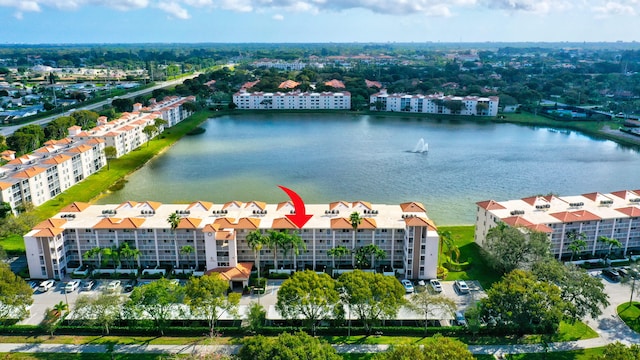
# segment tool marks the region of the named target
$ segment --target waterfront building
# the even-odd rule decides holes
[[[70,187],[102,168],[107,163],[104,154],[105,141],[99,138],[87,139],[75,139],[68,137],[63,139],[47,141],[44,146],[31,153],[13,159],[0,168],[0,201],[9,203],[14,210],[27,202],[37,206],[53,198]]]
[[[351,202],[339,201],[328,204],[306,204],[306,211],[313,216],[302,229],[298,229],[286,216],[296,211],[291,202],[268,204],[258,201],[244,202],[236,201],[220,204],[200,201],[189,204],[164,204],[148,201],[106,205],[91,205],[84,203],[74,203],[62,209],[58,214],[36,226],[24,238],[30,276],[35,279],[59,278],[80,265],[100,263],[98,258],[85,259],[85,253],[95,248],[116,248],[125,243],[139,251],[139,257],[131,262],[144,269],[168,266],[178,268],[185,266],[202,271],[241,272],[255,261],[255,255],[245,239],[251,231],[288,230],[298,233],[307,248],[296,255],[289,252],[285,258],[280,248],[277,254],[265,246],[260,253],[261,268],[274,267],[274,255],[277,255],[277,268],[304,269],[346,268],[354,265],[354,255],[348,255],[341,259],[332,257],[327,252],[334,247],[343,246],[353,250],[373,243],[386,252],[386,258],[373,261],[376,268],[384,267],[396,270],[408,278],[427,279],[436,277],[439,246],[439,239],[436,227],[428,217],[424,206],[416,201],[395,205],[373,204],[363,201]],[[355,232],[348,218],[352,212],[358,212],[363,220]],[[167,220],[172,213],[181,218],[174,232]],[[187,245],[193,247],[194,253],[186,256],[180,250]]]
[[[152,100],[150,105],[144,108],[137,104],[135,112],[122,114],[120,118],[110,121],[105,117],[99,117],[97,126],[90,130],[84,131],[78,126],[69,127],[69,136],[60,140],[50,140],[42,147],[31,153],[16,158],[14,151],[6,150],[0,156],[9,162],[0,168],[0,201],[9,203],[14,210],[25,203],[31,203],[35,206],[39,206],[100,169],[106,165],[105,147],[112,146],[117,149],[117,158],[145,144],[149,139],[143,130],[145,126],[154,124],[156,117],[167,121],[167,127],[173,126],[191,115],[190,111],[184,109],[183,104],[195,100],[194,96],[184,97],[172,96],[158,102]]]
[[[570,233],[584,234],[587,247],[583,252],[594,255],[608,252],[608,246],[597,239],[602,236],[619,240],[623,246],[620,250],[626,255],[631,251],[640,251],[640,190],[626,190],[606,194],[594,193],[572,196],[534,196],[521,199],[502,201],[487,200],[477,203],[477,212],[475,232],[475,240],[480,246],[484,245],[488,231],[500,223],[519,228],[526,232],[531,231],[540,231],[547,234],[551,242],[551,252],[559,258],[570,256],[572,251],[568,248],[571,244]]]
[[[499,99],[497,96],[484,97],[470,96],[463,97],[440,94],[435,94],[427,95],[419,94],[413,95],[400,93],[398,94],[389,94],[385,88],[370,96],[370,102],[371,110],[394,112],[406,112],[436,114],[465,115],[472,116],[496,116],[498,111]]]
[[[347,110],[351,108],[351,97],[350,93],[346,91],[340,92],[306,92],[296,91],[284,93],[280,92],[271,93],[267,92],[247,92],[246,89],[242,89],[233,95],[233,101],[237,106],[238,109],[276,109],[280,110],[289,109],[319,109],[342,110]]]

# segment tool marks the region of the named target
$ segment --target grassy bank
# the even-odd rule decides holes
[[[74,201],[88,202],[98,197],[120,180],[141,167],[148,161],[172,145],[190,131],[195,128],[208,118],[221,113],[206,111],[200,111],[171,128],[141,147],[117,159],[111,160],[109,166],[103,168],[83,181],[73,186],[55,198],[39,206],[35,211],[38,218],[44,220],[56,214],[61,208]]]
[[[630,328],[636,332],[640,333],[640,302],[635,301],[632,303],[627,302],[620,304],[617,308],[617,312],[620,317]]]

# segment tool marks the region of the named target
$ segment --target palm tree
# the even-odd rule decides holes
[[[359,268],[365,268],[369,267],[373,268],[375,266],[375,262],[370,260],[374,259],[380,260],[386,258],[386,252],[376,245],[374,244],[368,244],[368,245],[358,248],[355,252],[356,263]]]
[[[120,264],[120,259],[121,255],[119,249],[114,246],[115,247],[105,248],[102,249],[102,253],[105,257],[105,262],[109,259],[114,262],[113,263],[114,269],[117,268]]]
[[[124,261],[126,262],[124,263],[129,265],[126,267],[133,269],[134,267],[134,261],[138,258],[140,254],[139,250],[135,248],[131,248],[127,242],[123,242],[118,249],[120,257],[123,258],[129,261]]]
[[[340,246],[335,247],[327,251],[327,255],[332,256],[335,260],[336,256],[338,258],[338,262],[337,267],[339,270],[340,263],[340,259],[344,256],[351,254],[351,250],[345,246],[344,245],[340,245]]]
[[[179,266],[179,256],[177,242],[177,226],[178,228],[180,222],[180,218],[177,213],[173,212],[175,213],[171,213],[167,219],[167,221],[169,224],[174,235],[174,244],[176,259],[176,268],[180,267]]]
[[[264,244],[267,242],[266,237],[258,230],[254,230],[247,235],[246,239],[247,243],[254,253],[254,261],[257,267],[258,275],[258,279],[260,279],[260,253]]]
[[[68,311],[69,307],[65,302],[61,301],[60,302],[53,306],[53,311],[57,314],[57,318],[58,317],[62,315],[64,311]]]
[[[83,259],[87,260],[95,258],[96,263],[95,264],[96,268],[99,268],[101,263],[101,258],[102,248],[98,247],[94,247],[83,254]]]
[[[574,256],[579,253],[586,249],[587,245],[586,241],[586,235],[584,232],[580,233],[574,230],[567,232],[567,237],[571,242],[567,248],[572,252],[571,256],[570,261],[573,261]]]
[[[268,235],[265,239],[265,241],[264,245],[268,247],[273,253],[274,265],[274,269],[277,269],[277,254],[278,246],[279,246],[281,242],[280,238],[282,237],[281,232],[273,230],[269,230]]]
[[[187,258],[187,264],[188,266],[189,256],[189,255],[193,253],[194,251],[194,247],[189,245],[185,245],[180,248],[180,253],[186,256]]]
[[[604,244],[609,246],[608,249],[607,256],[606,254],[605,260],[608,260],[613,248],[613,247],[618,248],[622,247],[622,243],[618,240],[613,238],[609,238],[605,236],[600,236],[599,238],[598,236],[598,241],[604,243]]]
[[[349,221],[353,229],[352,247],[355,248],[356,240],[356,235],[358,227],[361,223],[362,219],[357,211],[355,211],[351,213],[349,217]],[[355,261],[355,257],[352,257],[352,265],[354,265],[353,262]]]
[[[440,248],[442,253],[444,253],[444,248],[445,246],[450,253],[449,256],[453,259],[454,253],[456,256],[454,262],[459,263],[460,251],[458,247],[453,239],[450,231],[446,230],[447,231],[438,230],[438,232],[440,243]]]
[[[285,260],[286,258],[286,254],[289,250],[293,253],[294,257],[292,260],[293,269],[297,271],[297,265],[295,260],[295,256],[299,255],[301,249],[306,251],[306,245],[302,238],[296,233],[290,233],[286,231],[283,233],[285,234],[284,238],[286,239],[284,248],[285,252]]]

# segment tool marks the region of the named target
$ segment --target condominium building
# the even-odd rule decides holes
[[[27,202],[37,206],[53,198],[70,187],[102,168],[107,163],[104,154],[105,141],[99,138],[87,139],[74,139],[69,137],[64,139],[47,141],[44,146],[29,154],[14,158],[12,153],[9,162],[0,168],[0,201],[9,203],[14,210]]]
[[[574,196],[534,196],[516,200],[500,201],[489,200],[477,203],[477,213],[475,233],[475,241],[482,246],[485,242],[488,231],[501,222],[509,226],[521,228],[525,231],[540,231],[549,235],[552,253],[559,258],[570,255],[571,233],[583,234],[588,247],[583,251],[593,255],[608,251],[608,246],[597,239],[602,236],[619,240],[623,245],[620,250],[625,254],[640,250],[640,190],[625,190],[607,194],[593,193]]]
[[[288,230],[298,233],[307,248],[294,255],[289,251],[286,258],[279,248],[277,255],[265,247],[261,250],[260,259],[263,269],[268,265],[293,269],[353,266],[354,257],[334,258],[327,254],[329,250],[338,246],[344,246],[353,250],[373,243],[386,252],[386,258],[374,260],[376,268],[384,265],[404,273],[406,277],[424,279],[436,277],[439,243],[437,229],[426,213],[424,206],[416,201],[395,205],[372,204],[364,201],[352,202],[339,201],[328,204],[308,204],[305,209],[313,217],[300,230],[285,216],[296,212],[291,202],[268,204],[259,201],[245,202],[235,201],[217,205],[202,201],[186,204],[164,204],[148,201],[108,205],[70,204],[53,217],[39,224],[24,237],[30,277],[38,279],[63,277],[71,269],[87,263],[97,264],[98,258],[88,259],[84,255],[91,249],[118,247],[125,243],[139,251],[139,257],[135,260],[136,266],[144,268],[163,266],[179,267],[183,265],[202,270],[233,269],[246,269],[246,263],[254,263],[255,255],[245,239],[251,231]],[[348,215],[357,211],[363,220],[355,232]],[[177,228],[173,232],[167,218],[176,213],[180,218]],[[193,254],[186,255],[181,250],[187,245],[193,248]]]
[[[233,101],[237,106],[238,109],[276,109],[280,110],[289,109],[316,109],[347,110],[351,108],[351,97],[350,93],[346,91],[340,92],[304,92],[296,91],[284,93],[282,92],[269,93],[261,92],[248,92],[244,89],[242,89],[233,95]]]
[[[457,96],[446,96],[442,94],[423,95],[421,94],[412,95],[408,94],[388,94],[386,89],[382,89],[381,91],[370,96],[370,102],[371,110],[394,112],[409,112],[418,113],[483,116],[496,116],[498,111],[499,99],[497,96],[484,97],[470,96],[461,97]]]

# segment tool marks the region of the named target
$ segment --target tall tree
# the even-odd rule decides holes
[[[557,330],[564,311],[565,303],[562,299],[560,289],[555,285],[540,281],[530,272],[522,270],[514,270],[486,291],[488,297],[481,300],[483,316],[490,316],[497,320],[496,325],[517,334],[524,334],[530,332],[536,332],[551,333]]]
[[[313,271],[307,270],[294,273],[292,277],[284,281],[277,294],[277,299],[276,308],[286,319],[295,319],[304,318],[310,327],[314,336],[318,321],[332,317],[339,306],[339,295],[336,289],[336,283],[328,274],[324,273],[319,274]]]
[[[89,130],[97,125],[97,120],[100,115],[94,111],[86,110],[75,110],[71,115],[75,120],[75,124],[79,126],[84,130]]]
[[[154,135],[157,131],[158,130],[156,126],[154,125],[148,125],[144,127],[142,131],[147,137],[147,146],[148,146]]]
[[[254,253],[254,261],[257,267],[258,277],[260,280],[260,253],[266,241],[265,237],[266,238],[260,230],[254,230],[247,235],[246,240],[248,245]]]
[[[505,274],[525,265],[546,257],[549,252],[549,243],[546,234],[526,231],[519,228],[507,226],[504,222],[500,222],[497,226],[490,229],[487,234],[485,248],[489,256],[489,265],[495,270]]]
[[[640,359],[640,345],[634,344],[627,346],[619,342],[606,345],[601,355],[592,355],[590,359],[593,360],[623,360]]]
[[[218,320],[225,312],[236,317],[239,303],[241,296],[239,293],[231,292],[227,295],[229,288],[229,282],[216,273],[199,277],[193,277],[187,284],[185,288],[186,297],[185,301],[191,310],[191,314],[198,316],[202,316],[207,319],[209,326],[211,336],[213,336],[214,329]]]
[[[355,248],[356,240],[356,235],[358,228],[362,221],[362,219],[357,211],[355,211],[351,213],[349,217],[349,221],[353,229],[352,246],[352,248]],[[356,265],[357,261],[357,259],[355,255],[353,258],[352,256],[352,265]]]
[[[349,308],[349,312],[353,311],[358,318],[362,321],[368,333],[370,333],[374,325],[380,320],[395,317],[401,306],[405,304],[404,294],[405,290],[398,280],[393,277],[375,273],[365,272],[356,269],[355,271],[342,274],[338,279],[338,287],[344,302]]]
[[[184,288],[164,278],[159,279],[159,280],[134,288],[130,296],[129,300],[125,305],[127,311],[131,314],[133,319],[138,319],[142,316],[147,315],[153,320],[157,330],[163,335],[165,329],[169,322],[172,311],[176,309],[177,304],[183,303],[184,295]]]
[[[476,359],[469,350],[466,344],[458,340],[442,336],[438,334],[430,338],[426,339],[422,346],[414,345],[401,345],[392,347],[389,351],[383,353],[379,353],[374,356],[373,360],[464,360],[471,360]]]
[[[289,252],[291,252],[294,257],[292,261],[292,268],[296,270],[296,265],[295,256],[299,255],[301,249],[306,251],[306,245],[300,236],[296,233],[290,233],[287,229],[281,234],[282,243],[281,243],[283,251],[283,266]]]
[[[561,291],[561,297],[566,304],[563,308],[564,318],[567,322],[572,322],[579,321],[587,316],[596,318],[601,314],[603,309],[609,305],[608,296],[604,291],[604,285],[600,279],[590,276],[585,270],[573,265],[565,265],[555,260],[552,259],[534,264],[532,271],[535,276],[540,280],[559,287]]]
[[[452,299],[443,296],[430,294],[427,290],[422,292],[414,293],[409,299],[409,307],[415,311],[424,314],[424,322],[425,336],[427,335],[428,323],[429,318],[435,318],[440,319],[443,313],[447,313],[453,315],[456,309],[456,304]],[[439,310],[436,314],[433,312]]]
[[[83,325],[93,326],[98,325],[102,327],[106,335],[109,335],[111,326],[121,318],[121,310],[125,298],[117,294],[105,294],[107,293],[94,296],[84,295],[79,296],[75,303],[73,319]]]
[[[83,253],[83,259],[87,260],[91,259],[95,259],[95,268],[99,268],[101,264],[101,260],[102,248],[98,247],[94,247]]]
[[[438,230],[438,232],[440,243],[440,248],[442,253],[444,253],[445,246],[450,253],[449,255],[454,262],[459,263],[460,251],[454,240],[453,240],[451,232],[447,230]],[[455,253],[455,259],[452,257]]]
[[[265,337],[261,335],[245,338],[237,356],[239,360],[341,360],[342,358],[331,345],[326,342],[302,332],[299,332],[294,334],[282,333],[276,337]]]
[[[27,283],[21,278],[12,272],[9,266],[5,263],[0,261],[0,323],[12,318],[22,319],[26,317],[29,312],[28,308],[33,302],[32,296],[34,292]]]
[[[194,247],[190,245],[185,245],[180,248],[180,254],[184,254],[187,259],[186,263],[187,267],[189,263],[189,258],[190,254],[194,253]]]
[[[110,169],[110,160],[116,158],[117,156],[117,149],[113,146],[106,146],[103,151],[104,151],[104,154],[107,160],[108,170]]]
[[[355,252],[355,258],[356,266],[361,269],[366,268],[374,268],[375,264],[374,259],[380,260],[386,258],[386,252],[376,245],[374,244],[369,244],[359,248]]]
[[[179,255],[177,241],[177,229],[179,225],[180,221],[180,217],[177,213],[173,212],[169,216],[166,220],[170,227],[174,235],[174,244],[175,252],[176,264],[176,268],[180,267],[179,266]]]

